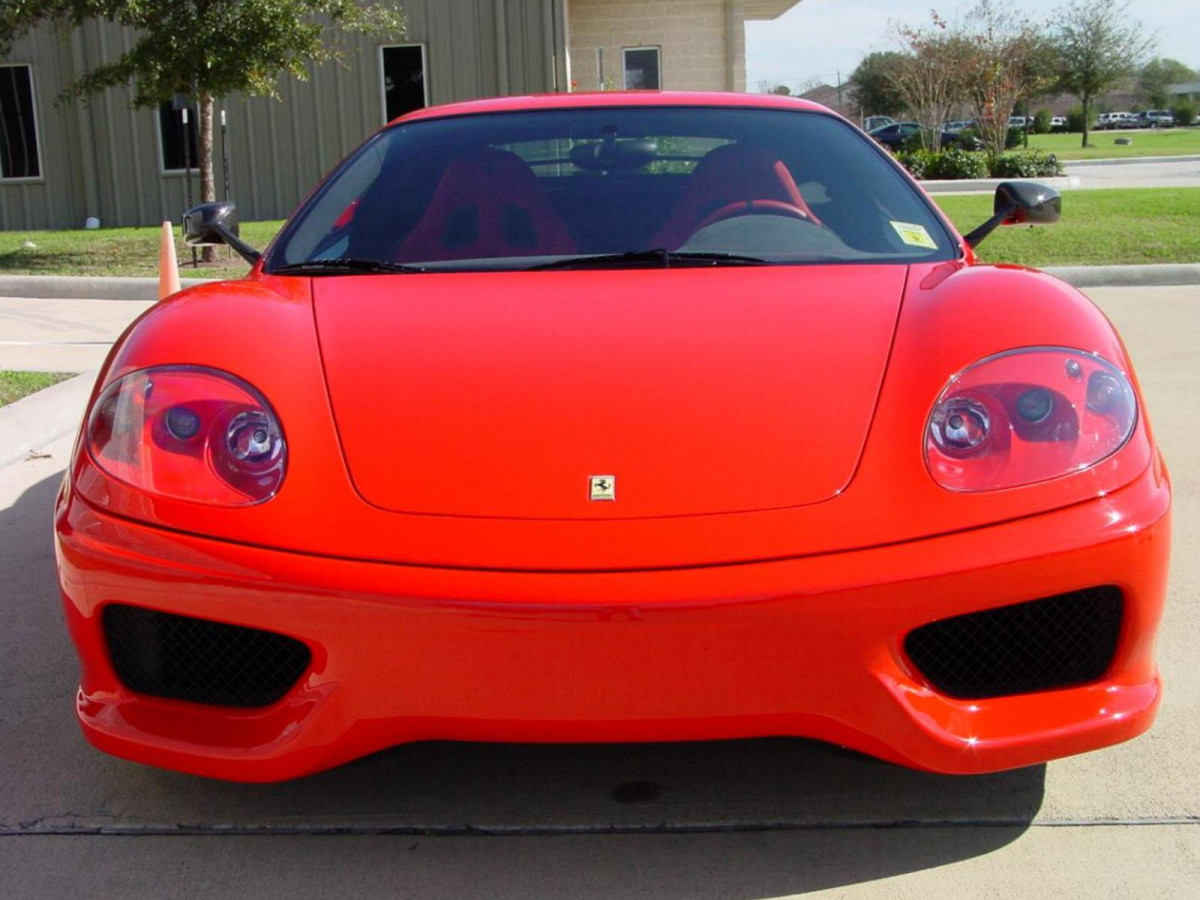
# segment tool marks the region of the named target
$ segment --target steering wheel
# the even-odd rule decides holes
[[[783,201],[767,199],[735,201],[716,209],[703,218],[696,227],[695,231],[699,231],[719,222],[738,217],[757,215],[771,215],[792,218],[815,224],[814,218],[804,210],[797,206]]]

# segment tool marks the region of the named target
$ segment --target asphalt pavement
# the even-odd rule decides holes
[[[1191,157],[1181,161],[1162,159],[1151,162],[1123,161],[1117,164],[1064,163],[1065,175],[1079,178],[1078,189],[1139,188],[1176,188],[1200,186],[1200,157]]]
[[[72,699],[78,671],[62,623],[53,570],[51,507],[71,445],[70,434],[47,441],[0,471],[0,600],[6,613],[0,639],[0,897],[325,897],[329,896],[763,898],[809,894],[845,897],[1043,897],[1066,898],[1192,896],[1200,879],[1200,560],[1200,423],[1194,414],[1200,390],[1200,287],[1094,289],[1090,293],[1120,328],[1133,356],[1175,485],[1175,556],[1158,653],[1167,693],[1155,728],[1133,743],[998,775],[955,778],[913,772],[817,743],[790,739],[653,745],[545,746],[427,743],[400,747],[308,779],[268,786],[227,784],[148,768],[108,757],[86,746],[73,720]]]

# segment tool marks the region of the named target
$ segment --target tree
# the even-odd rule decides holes
[[[894,85],[894,79],[905,60],[904,54],[893,51],[871,53],[863,58],[849,78],[850,95],[862,115],[900,115],[905,109],[904,102]]]
[[[790,96],[792,93],[791,88],[785,84],[777,84],[770,88],[769,93],[784,96]]]
[[[951,30],[942,18],[933,12],[931,28],[917,29],[902,25],[896,27],[897,36],[904,49],[895,67],[888,75],[889,82],[903,104],[925,128],[921,132],[922,144],[935,152],[940,149],[942,124],[947,120],[951,112],[965,98],[963,69],[970,52],[969,42],[960,34]]]
[[[41,22],[51,22],[70,29],[97,18],[133,29],[137,34],[131,47],[115,60],[93,67],[65,90],[60,100],[79,98],[86,102],[108,88],[133,84],[135,107],[155,107],[181,93],[193,97],[199,107],[199,144],[200,194],[202,202],[214,200],[213,125],[215,101],[233,93],[277,97],[276,82],[282,73],[306,80],[309,64],[343,58],[347,51],[336,42],[337,31],[373,34],[403,34],[404,15],[394,0],[27,0],[0,5],[0,57],[7,54],[14,40]]]
[[[964,55],[962,75],[979,124],[980,135],[991,152],[998,155],[1005,150],[1009,131],[1008,122],[1018,104],[1034,96],[1053,80],[1049,64],[1052,53],[1040,27],[1030,20],[1015,13],[1010,6],[996,0],[980,0],[968,13],[966,23],[962,28],[971,49]]]
[[[1173,98],[1168,94],[1167,87],[1171,84],[1195,81],[1198,74],[1179,61],[1167,58],[1156,58],[1147,63],[1141,70],[1138,79],[1138,88],[1140,96],[1150,108],[1160,109],[1165,108],[1170,104]]]
[[[1055,11],[1053,19],[1059,23],[1052,40],[1057,67],[1057,82],[1060,89],[1080,99],[1084,115],[1082,145],[1086,148],[1093,101],[1097,97],[1134,72],[1152,45],[1141,23],[1132,17],[1126,0],[1075,0],[1070,4]]]

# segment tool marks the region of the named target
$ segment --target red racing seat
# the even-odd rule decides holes
[[[688,178],[683,193],[671,215],[649,244],[651,248],[677,249],[689,238],[705,218],[718,210],[735,203],[769,200],[781,202],[800,209],[814,224],[820,222],[805,202],[788,168],[777,156],[761,146],[735,143],[716,147],[702,158]]]
[[[397,261],[410,262],[514,256],[557,255],[575,253],[575,245],[563,221],[549,201],[528,164],[511,152],[485,147],[457,159],[446,168],[422,218],[393,254]]]

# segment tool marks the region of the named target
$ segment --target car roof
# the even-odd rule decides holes
[[[801,110],[835,115],[831,110],[814,102],[778,95],[723,92],[653,91],[603,91],[500,97],[452,103],[414,111],[394,121],[409,122],[433,118],[505,112],[612,107],[653,107],[704,106]]]

